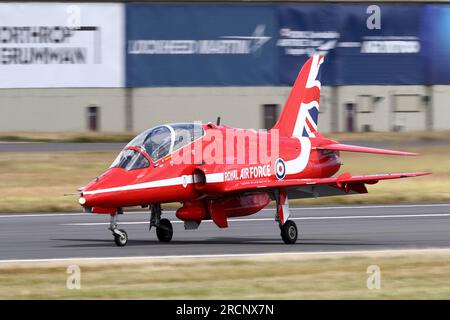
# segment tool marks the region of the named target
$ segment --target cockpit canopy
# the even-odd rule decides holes
[[[157,161],[186,145],[203,136],[204,131],[201,124],[193,123],[177,123],[158,126],[147,130],[141,133],[128,143],[124,149],[114,161],[111,166],[130,170],[149,166],[148,162],[142,154],[135,150],[129,149],[129,147],[135,147],[146,153],[153,161]]]

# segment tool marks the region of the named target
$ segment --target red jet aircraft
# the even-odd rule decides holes
[[[123,207],[136,206],[149,207],[151,211],[150,228],[155,226],[158,239],[163,242],[169,242],[174,234],[170,220],[161,217],[161,203],[181,202],[182,206],[176,212],[176,216],[183,221],[186,229],[197,229],[202,221],[211,219],[220,228],[228,227],[227,218],[251,215],[266,207],[272,199],[276,201],[276,212],[274,220],[279,224],[282,240],[288,245],[296,242],[298,233],[296,225],[290,218],[288,199],[367,193],[366,184],[374,184],[381,180],[422,176],[427,172],[398,173],[356,176],[346,173],[332,177],[341,167],[340,151],[344,151],[407,156],[416,154],[411,153],[341,144],[320,134],[317,129],[321,83],[318,79],[319,69],[324,60],[324,56],[312,56],[303,66],[296,80],[278,121],[273,128],[267,131],[243,130],[218,124],[182,123],[161,125],[145,131],[133,139],[121,152],[108,170],[80,190],[79,202],[87,212],[111,215],[110,228],[117,246],[124,246],[128,239],[127,233],[117,226],[117,215],[123,213]]]

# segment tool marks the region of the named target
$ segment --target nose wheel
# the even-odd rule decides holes
[[[125,230],[121,229],[118,228],[117,221],[117,214],[111,214],[110,225],[109,230],[111,230],[113,235],[115,244],[120,247],[124,246],[127,244],[128,240],[128,236]]]
[[[127,244],[128,238],[126,231],[122,229],[117,229],[113,231],[113,232],[115,244],[120,247],[124,246]]]
[[[158,204],[151,206],[150,231],[153,226],[156,228],[156,234],[159,241],[167,243],[171,241],[173,236],[173,228],[171,222],[166,218],[161,219],[161,206]],[[117,246],[122,247],[126,245],[128,241],[128,236],[125,230],[118,228],[118,214],[116,213],[110,215],[110,224],[109,229],[113,233],[114,241]]]

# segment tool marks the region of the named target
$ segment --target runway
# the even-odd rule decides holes
[[[127,213],[120,217],[120,228],[125,229],[130,239],[128,245],[123,248],[116,247],[108,227],[109,216],[86,214],[63,214],[59,213],[45,214],[0,215],[0,260],[31,259],[57,259],[87,257],[122,257],[155,256],[252,254],[257,253],[346,251],[363,250],[379,250],[394,248],[450,248],[450,204],[430,205],[382,206],[361,206],[292,208],[293,218],[297,223],[300,234],[297,244],[288,246],[281,241],[277,224],[273,221],[274,209],[266,209],[255,215],[231,220],[229,229],[219,229],[210,221],[203,222],[198,230],[184,230],[182,222],[176,219],[173,212],[169,212],[165,215],[174,223],[174,237],[172,242],[168,244],[159,243],[156,238],[155,231],[148,232],[149,213]],[[16,143],[0,143],[0,153],[25,152],[85,151],[119,151],[125,143]],[[361,141],[356,144],[374,147],[390,147],[390,142]],[[432,146],[427,142],[405,142],[400,143],[411,147],[422,146]]]
[[[426,205],[360,206],[314,207],[292,208],[292,217],[297,224],[300,233],[298,242],[294,245],[284,245],[280,239],[278,226],[273,220],[274,211],[270,208],[248,217],[229,219],[229,229],[219,229],[210,221],[203,222],[198,230],[184,230],[183,223],[176,219],[173,212],[165,212],[164,216],[173,221],[174,235],[172,242],[165,244],[158,242],[154,230],[148,232],[148,212],[138,213],[129,212],[120,217],[119,226],[126,230],[129,236],[129,242],[126,247],[115,247],[111,233],[107,230],[109,217],[84,213],[66,214],[62,213],[42,214],[0,215],[0,260],[45,259],[96,257],[180,256],[185,255],[223,255],[265,253],[346,251],[427,248],[450,248],[450,204],[432,204]]]

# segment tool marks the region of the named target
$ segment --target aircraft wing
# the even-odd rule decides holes
[[[230,192],[243,191],[254,191],[264,189],[274,189],[279,188],[286,189],[289,198],[305,198],[329,196],[352,194],[367,193],[366,184],[374,184],[381,180],[404,178],[411,177],[416,177],[431,174],[427,172],[414,172],[412,173],[396,173],[386,174],[364,175],[353,176],[348,173],[343,173],[337,177],[304,179],[293,179],[274,181],[269,181],[264,184],[253,185],[248,183],[243,183],[234,187]]]

